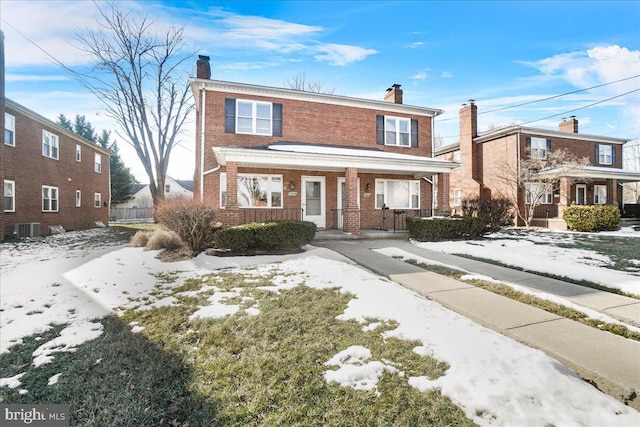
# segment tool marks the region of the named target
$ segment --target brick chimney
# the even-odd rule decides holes
[[[478,136],[477,125],[477,107],[472,99],[464,103],[459,111],[459,117],[460,137],[459,141],[460,147],[460,155],[462,166],[461,172],[462,178],[461,189],[464,197],[471,196],[480,197],[480,185],[482,182],[482,174],[479,165],[481,161],[482,151],[482,144],[478,144],[474,142],[474,138]]]
[[[210,58],[211,57],[203,55],[199,55],[196,66],[197,66],[196,75],[197,79],[211,79]]]
[[[559,125],[559,131],[562,132],[569,133],[573,133],[577,134],[578,132],[578,120],[574,117],[576,116],[570,116],[570,118],[568,119],[563,118]]]
[[[390,88],[388,88],[383,101],[399,104],[403,104],[403,92],[401,88],[400,90],[401,85],[397,84],[393,84]]]

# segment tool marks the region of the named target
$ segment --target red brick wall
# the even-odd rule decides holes
[[[109,156],[103,151],[80,138],[75,138],[62,131],[56,126],[36,120],[30,116],[7,106],[7,112],[15,117],[15,147],[4,146],[4,179],[15,181],[16,188],[15,213],[5,213],[5,224],[40,222],[43,233],[47,232],[50,225],[61,225],[67,230],[83,229],[92,227],[95,221],[101,221],[107,226],[109,218],[110,189],[109,184]],[[58,160],[42,156],[42,134],[43,128],[59,137],[59,151]],[[42,185],[58,187],[59,212],[42,212]],[[94,153],[101,154],[101,173],[94,172]],[[94,193],[101,193],[101,208],[94,208]],[[83,147],[81,162],[76,162],[76,143]],[[75,207],[76,190],[80,190],[82,195],[81,207]]]

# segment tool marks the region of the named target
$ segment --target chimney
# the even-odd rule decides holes
[[[559,131],[562,132],[569,133],[573,133],[577,134],[578,132],[578,121],[575,116],[570,116],[570,118],[568,119],[563,118],[559,125]]]
[[[209,56],[199,55],[196,66],[197,66],[196,77],[199,79],[210,79],[211,75],[210,62],[209,63],[210,58]]]
[[[401,85],[397,84],[393,84],[390,88],[387,89],[387,93],[385,94],[384,101],[399,104],[403,104],[403,92],[401,88],[400,90]]]
[[[475,100],[471,99],[466,103],[462,104],[462,107],[459,112],[460,132],[461,140],[464,138],[473,138],[477,137],[478,133],[477,128],[477,107],[475,104]]]

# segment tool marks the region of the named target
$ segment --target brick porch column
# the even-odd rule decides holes
[[[360,230],[360,211],[358,205],[358,179],[357,168],[348,167],[345,171],[345,182],[346,202],[344,207],[343,205],[343,231],[346,233],[359,234]]]
[[[559,199],[557,204],[558,212],[558,218],[562,219],[564,209],[571,204],[570,198],[571,196],[571,185],[568,178],[561,178],[558,183],[559,187]]]
[[[238,178],[237,162],[227,162],[226,169],[227,182],[226,203],[226,207],[224,213],[224,219],[223,224],[226,226],[234,226],[240,224],[240,214],[238,204],[238,190],[237,186]]]
[[[608,179],[607,182],[607,201],[613,205],[618,206],[619,206],[618,193],[617,189],[618,185],[618,183],[617,179]]]
[[[450,177],[449,173],[440,173],[437,177],[437,212],[447,215],[451,213],[450,200]],[[431,214],[436,215],[436,211]]]

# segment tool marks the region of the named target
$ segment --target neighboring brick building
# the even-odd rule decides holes
[[[442,209],[448,209],[457,214],[461,214],[461,200],[466,197],[510,195],[517,195],[519,209],[524,210],[526,202],[524,190],[516,188],[517,172],[522,160],[533,154],[545,159],[549,151],[564,149],[579,158],[588,158],[590,165],[571,169],[554,188],[548,188],[542,199],[542,203],[535,211],[534,218],[540,219],[536,224],[567,227],[561,219],[563,209],[572,204],[612,204],[622,207],[622,183],[640,181],[640,172],[623,169],[623,144],[628,140],[602,136],[578,134],[578,120],[574,117],[562,120],[557,131],[519,126],[508,126],[496,128],[479,134],[477,130],[477,106],[471,101],[460,109],[460,139],[458,143],[438,148],[435,153],[438,159],[459,161],[461,166],[449,174],[437,176],[438,197],[437,206]],[[513,173],[513,178],[505,181],[505,173]]]
[[[350,233],[358,233],[360,229],[384,228],[383,214],[393,219],[393,209],[408,214],[430,214],[432,207],[432,186],[429,179],[438,173],[446,173],[453,167],[453,163],[432,158],[433,119],[441,110],[402,104],[402,91],[398,84],[389,89],[384,102],[288,89],[210,80],[209,58],[200,56],[197,78],[190,80],[197,108],[196,133],[196,170],[194,178],[194,197],[221,209],[225,224],[235,224],[272,218],[291,218],[313,221],[322,229],[341,229]]]
[[[2,171],[4,208],[2,214],[4,236],[21,235],[45,235],[50,233],[49,227],[59,225],[66,230],[75,230],[95,227],[97,221],[108,225],[109,215],[110,187],[109,152],[13,101],[6,99],[5,106],[2,152]]]

